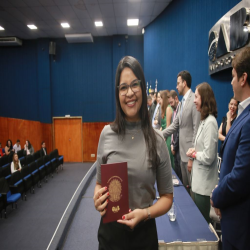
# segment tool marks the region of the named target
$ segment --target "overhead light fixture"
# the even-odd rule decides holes
[[[67,23],[61,23],[61,26],[64,28],[70,28],[70,25]]]
[[[103,25],[102,21],[96,21],[95,24],[96,27],[102,27]]]
[[[139,19],[128,19],[127,22],[127,26],[138,26],[139,22]]]
[[[143,27],[142,29],[142,34],[146,33],[145,32],[145,29]]]
[[[37,27],[35,25],[31,24],[32,25],[26,25],[31,29],[37,29]]]
[[[1,26],[0,26],[0,30],[6,30]]]

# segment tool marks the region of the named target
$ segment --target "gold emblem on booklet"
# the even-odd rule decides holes
[[[121,186],[122,179],[118,176],[113,176],[108,180],[109,188],[108,186],[109,194],[110,194],[109,199],[113,202],[118,202],[121,198],[122,188],[122,184]]]
[[[120,209],[120,207],[118,206],[116,207],[112,207],[112,212],[117,213]]]

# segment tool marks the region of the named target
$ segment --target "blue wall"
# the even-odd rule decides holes
[[[232,88],[230,83],[231,79],[231,70],[219,73],[211,77],[208,75],[208,57],[207,53],[208,47],[208,35],[209,31],[219,19],[223,16],[232,8],[240,2],[239,0],[208,0],[204,1],[200,0],[174,0],[158,18],[145,29],[144,40],[144,68],[146,79],[149,83],[152,82],[154,88],[156,78],[158,81],[158,90],[169,89],[176,89],[176,80],[178,72],[184,70],[188,70],[192,76],[192,89],[194,92],[196,86],[202,82],[208,82],[212,87],[215,93],[218,109],[218,122],[220,126],[222,118],[228,110],[228,103],[233,94]]]
[[[126,39],[125,36],[116,36],[112,37],[94,37],[94,43],[86,44],[68,44],[65,39],[55,39],[56,45],[56,55],[55,62],[48,52],[50,39],[42,39],[30,41],[24,41],[22,47],[0,47],[1,88],[0,95],[2,106],[0,110],[0,116],[39,121],[46,123],[52,123],[52,116],[62,116],[69,114],[72,116],[82,116],[84,122],[98,122],[113,121],[115,114],[114,85],[115,73],[119,60],[126,55],[131,55],[139,59],[143,67],[143,36],[130,36]]]

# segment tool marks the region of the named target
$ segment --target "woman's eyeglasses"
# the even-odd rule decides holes
[[[128,89],[131,88],[131,90],[135,93],[139,91],[141,86],[141,80],[134,80],[134,81],[129,84],[131,85],[129,85],[125,83],[123,83],[116,87],[119,89],[119,92],[121,96],[125,96],[128,92]]]

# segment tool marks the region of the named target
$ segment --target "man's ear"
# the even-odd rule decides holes
[[[241,83],[240,83],[243,88],[247,83],[248,85],[247,81],[247,78],[248,76],[246,72],[245,71],[241,77]]]

